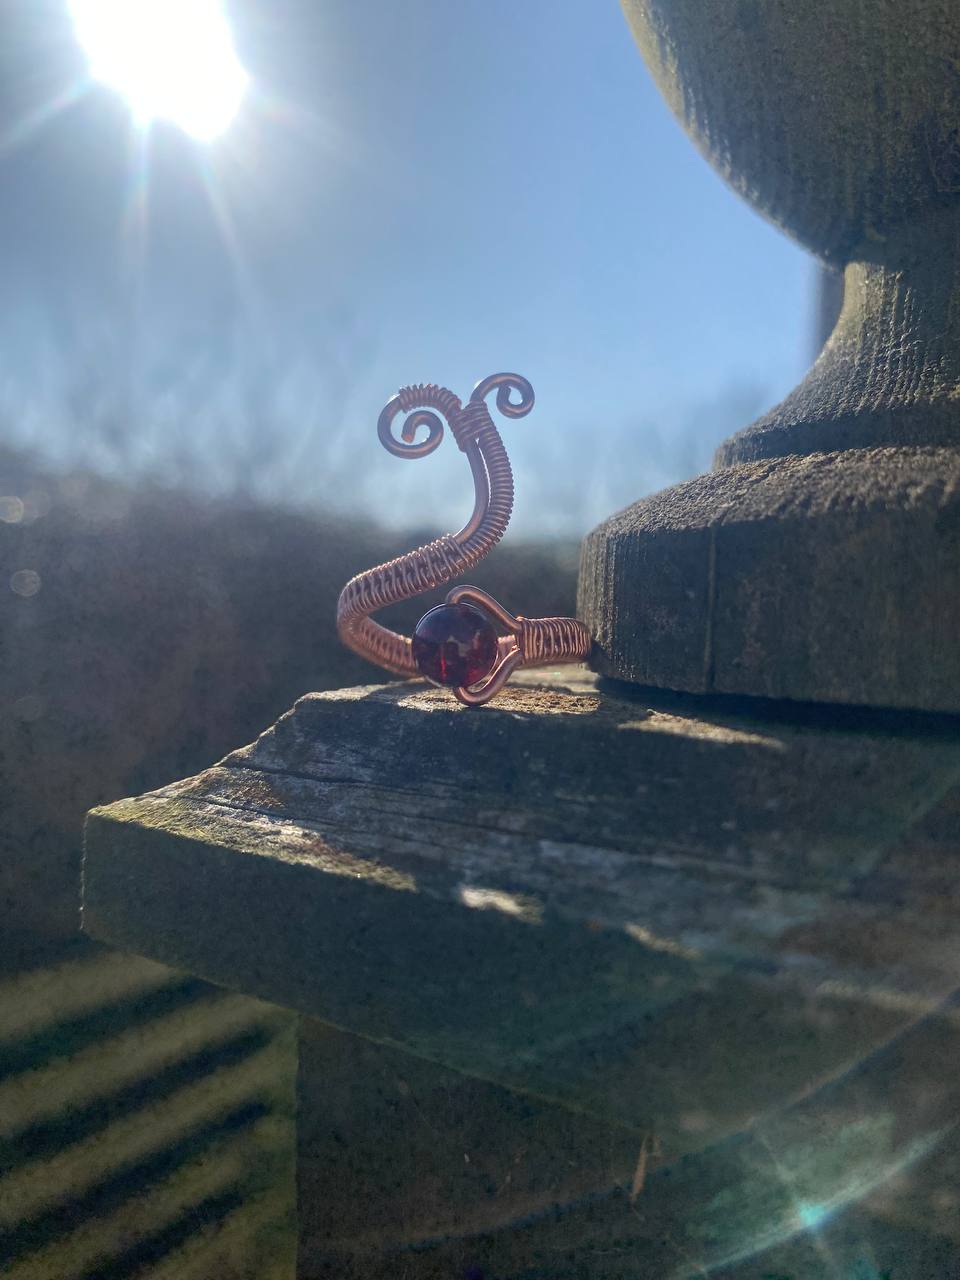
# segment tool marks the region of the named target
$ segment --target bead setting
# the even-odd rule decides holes
[[[420,674],[436,685],[449,688],[472,688],[490,674],[498,658],[498,639],[493,626],[477,607],[464,603],[444,603],[433,608],[423,615],[417,625],[412,640],[413,657]]]

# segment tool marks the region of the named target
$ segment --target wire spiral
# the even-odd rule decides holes
[[[452,429],[461,412],[461,400],[448,389],[431,384],[420,384],[402,388],[384,408],[378,421],[378,434],[381,442],[390,452],[399,457],[414,458],[426,456],[437,448],[443,437],[443,421],[433,409],[437,409]],[[399,442],[395,437],[392,430],[394,420],[401,411],[408,415],[401,430]],[[415,443],[417,432],[422,426],[428,429],[428,437],[419,444]]]

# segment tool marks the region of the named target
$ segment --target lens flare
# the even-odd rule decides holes
[[[124,96],[137,123],[144,127],[161,118],[171,122],[199,141],[212,141],[226,130],[237,113],[250,81],[236,54],[230,27],[219,0],[71,0],[70,7],[77,37],[87,56],[91,76]]]

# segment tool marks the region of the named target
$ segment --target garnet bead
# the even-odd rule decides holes
[[[441,604],[429,610],[418,622],[412,641],[413,658],[420,673],[433,683],[447,687],[469,688],[484,678],[494,667],[498,652],[498,640],[493,626],[479,610],[467,604]]]

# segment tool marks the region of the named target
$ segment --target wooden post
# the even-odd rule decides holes
[[[300,1277],[325,1277],[662,1277],[692,1274],[762,1252],[771,1272],[800,1275],[825,1241],[850,1272],[861,1253],[905,1280],[944,1274],[960,1243],[954,1218],[941,1212],[959,1161],[956,988],[960,971],[960,912],[955,891],[960,748],[952,721],[876,713],[786,720],[758,709],[604,691],[570,670],[539,688],[529,676],[480,713],[461,708],[446,693],[406,684],[307,696],[256,743],[195,778],[91,813],[86,834],[84,928],[100,940],[300,1012]]]
[[[707,20],[701,0],[623,0],[642,53],[667,100],[698,146],[745,198],[831,265],[845,269],[844,303],[835,331],[806,379],[781,405],[719,447],[714,472],[641,501],[597,528],[584,545],[579,610],[597,637],[597,669],[620,679],[693,691],[742,693],[829,702],[960,710],[960,274],[960,7],[926,0],[714,0]]]

